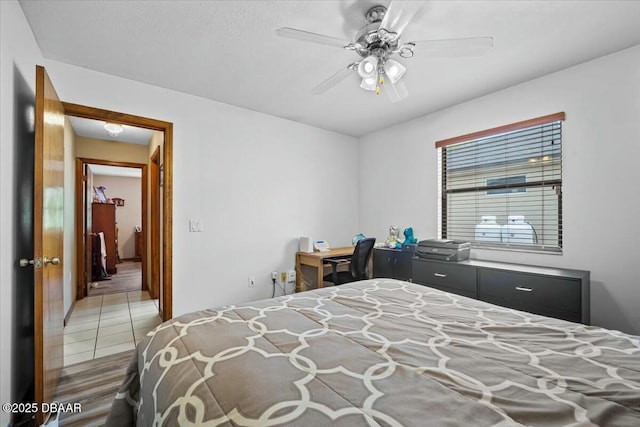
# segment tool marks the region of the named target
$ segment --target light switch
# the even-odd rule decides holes
[[[203,228],[201,220],[196,219],[193,219],[189,220],[189,231],[192,232],[202,232]]]

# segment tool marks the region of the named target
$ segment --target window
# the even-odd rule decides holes
[[[439,226],[442,238],[470,241],[476,246],[561,252],[562,248],[562,124],[564,112],[551,115],[437,142],[439,162],[440,222]]]

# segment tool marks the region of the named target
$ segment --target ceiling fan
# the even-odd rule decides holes
[[[361,79],[360,88],[379,94],[383,90],[392,102],[398,102],[409,94],[401,79],[407,68],[391,57],[397,55],[402,58],[410,58],[416,54],[428,54],[432,56],[478,56],[493,47],[493,37],[482,37],[404,42],[399,41],[403,31],[423,5],[424,1],[406,0],[392,0],[387,7],[379,5],[369,8],[365,14],[366,23],[356,34],[354,41],[350,42],[337,38],[293,28],[283,27],[276,30],[279,36],[293,38],[309,42],[335,46],[354,51],[363,59],[350,64],[316,86],[311,93],[322,94],[353,73],[357,73]]]

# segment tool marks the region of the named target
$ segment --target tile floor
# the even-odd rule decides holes
[[[90,296],[77,302],[67,325],[64,329],[64,366],[133,349],[138,342],[151,330],[161,323],[158,306],[158,300],[151,300],[147,291],[134,291],[102,295]]]

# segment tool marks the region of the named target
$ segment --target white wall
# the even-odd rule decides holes
[[[26,80],[35,93],[35,64],[41,61],[42,56],[21,10],[17,2],[0,1],[0,236],[0,308],[0,342],[2,346],[0,353],[0,401],[5,402],[12,402],[11,383],[12,351],[5,346],[12,342],[14,309],[12,303],[16,261],[19,255],[15,253],[12,239],[7,236],[14,236],[13,232],[16,222],[14,213],[13,200],[16,187],[14,180],[14,117],[25,112],[13,111],[15,69]],[[10,416],[3,411],[0,415],[0,425],[7,425]]]
[[[355,138],[185,94],[48,60],[44,64],[62,100],[112,110],[174,122],[174,170],[173,311],[175,315],[202,308],[269,297],[272,289],[270,271],[294,268],[297,238],[303,234],[328,239],[334,246],[350,244],[352,236],[358,232],[358,179],[357,166],[358,144]],[[200,219],[205,227],[202,233],[188,233],[188,219]],[[248,288],[248,275],[255,275],[258,283],[255,288]]]
[[[363,137],[360,141],[360,225],[365,234],[385,239],[389,225],[412,226],[418,239],[437,237],[437,160],[434,141],[561,111],[567,112],[563,127],[563,220],[564,252],[562,256],[483,250],[472,251],[475,258],[591,270],[591,311],[593,324],[640,335],[640,289],[638,285],[638,242],[640,238],[640,200],[635,186],[640,182],[640,169],[637,164],[640,153],[640,45],[632,48],[413,120],[409,122]]]

